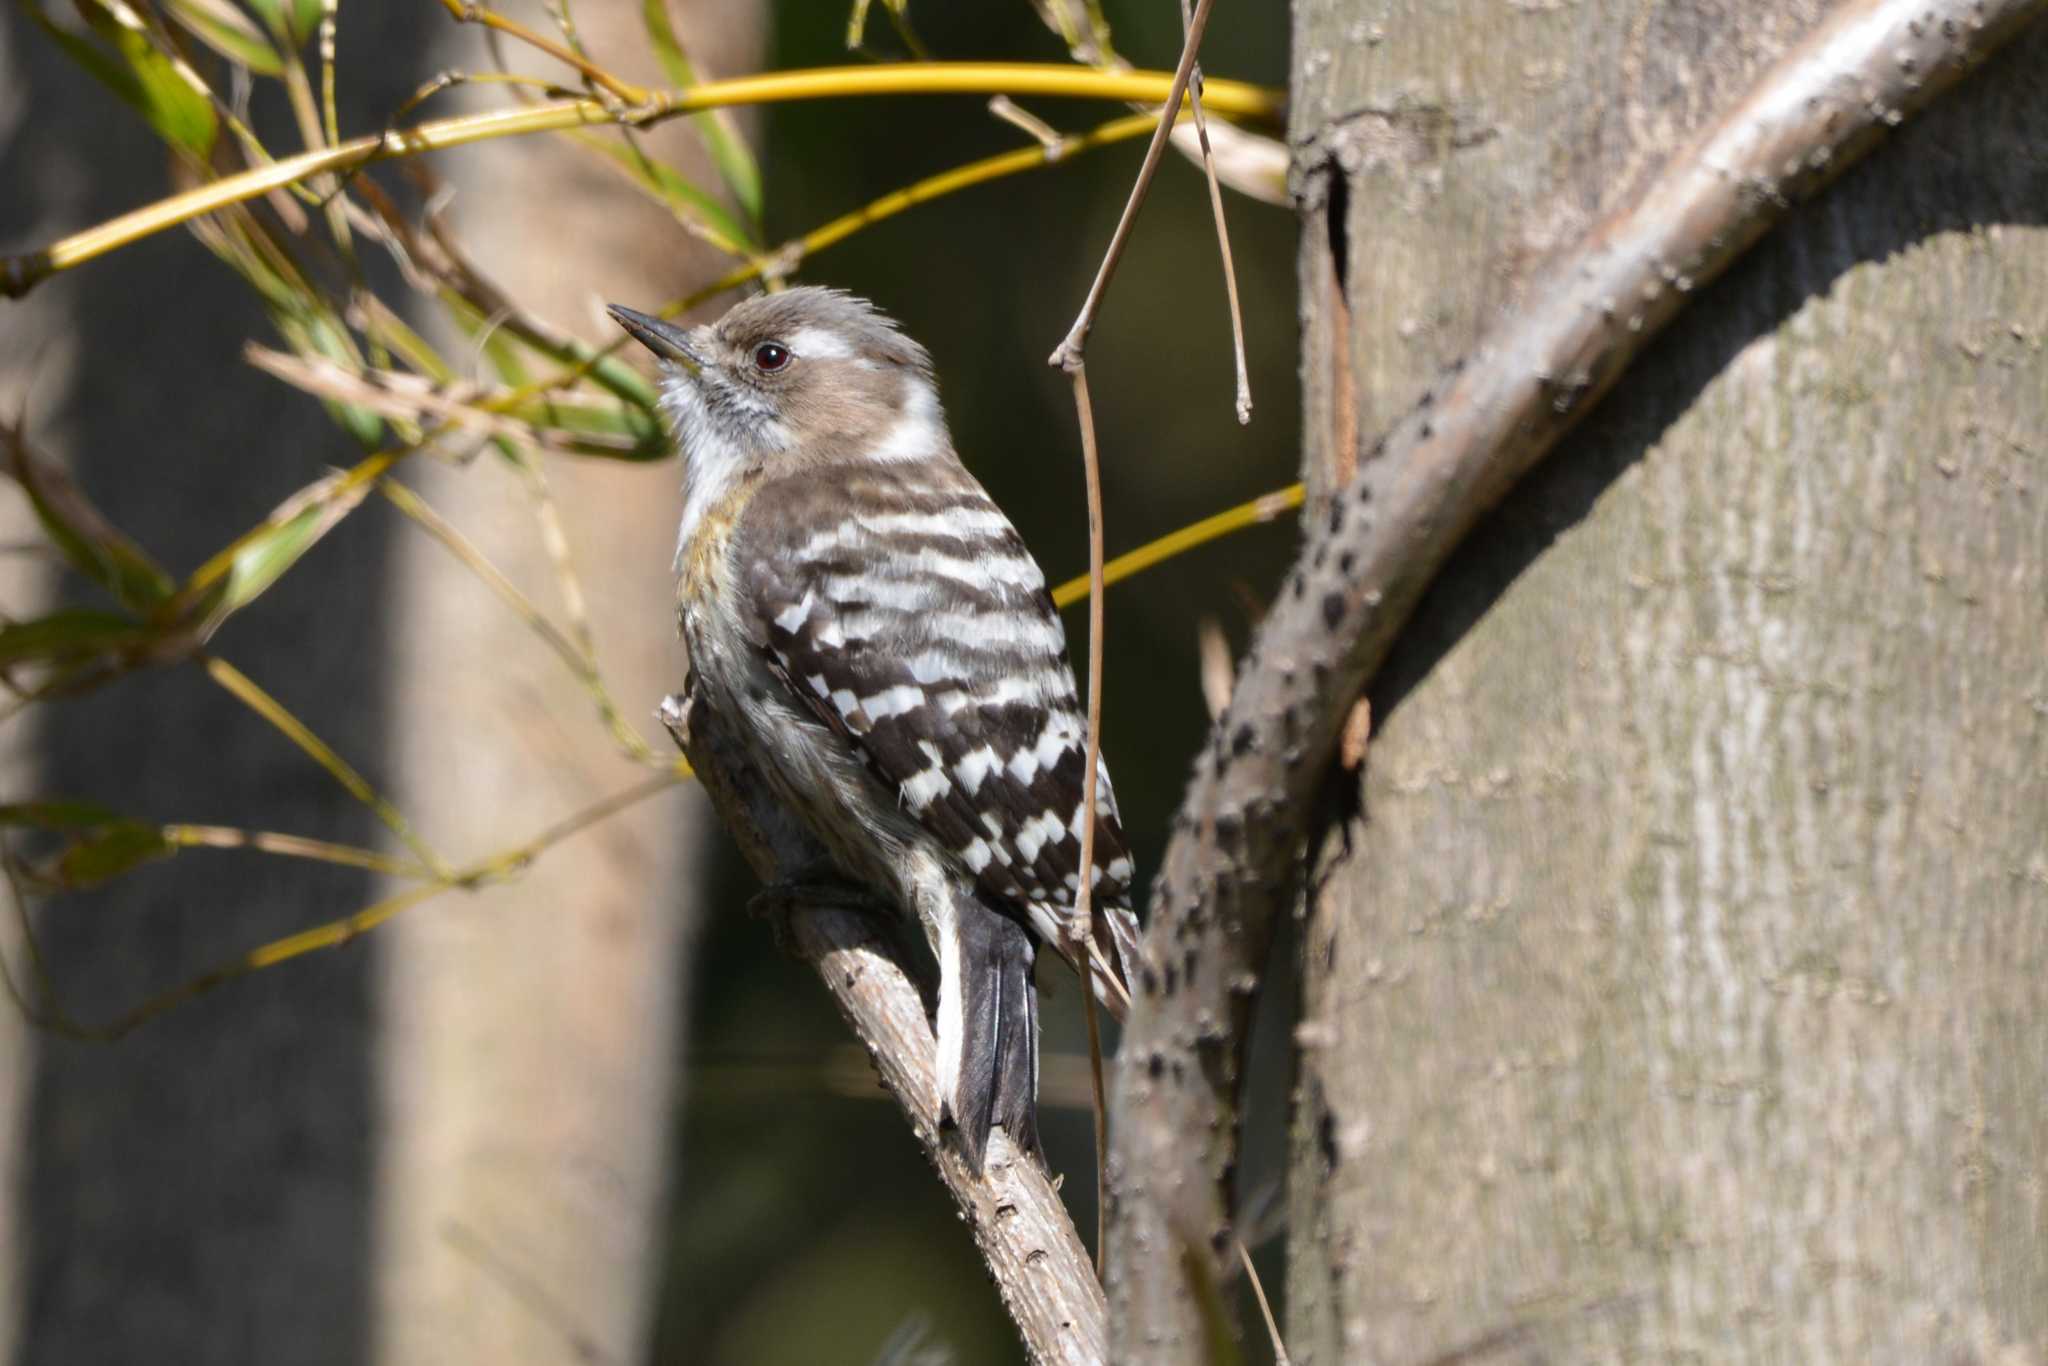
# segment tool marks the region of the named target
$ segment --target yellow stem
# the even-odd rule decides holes
[[[674,318],[717,296],[762,277],[772,269],[794,270],[801,261],[865,228],[923,203],[998,178],[1051,165],[1080,152],[1150,134],[1158,119],[1155,114],[1140,114],[1112,120],[1086,132],[1061,138],[1055,147],[1031,147],[1000,154],[944,171],[882,196],[764,254],[659,310],[661,316]],[[573,366],[516,388],[483,407],[495,412],[541,394],[579,382],[598,364],[628,344],[623,335]]]
[[[205,671],[215,682],[271,724],[326,770],[344,789],[370,809],[438,877],[452,877],[445,863],[414,831],[396,807],[372,788],[368,781],[291,712],[239,670],[217,655],[203,658]]]
[[[616,112],[593,99],[567,100],[439,120],[312,150],[197,187],[62,239],[41,252],[0,260],[0,293],[18,295],[48,276],[194,218],[318,174],[503,137],[614,122],[640,127],[675,115],[726,106],[850,96],[918,94],[995,94],[1159,102],[1171,92],[1171,72],[1099,72],[1051,63],[908,63],[777,72],[703,83],[682,91],[658,92],[645,101]],[[1207,109],[1254,119],[1276,117],[1284,106],[1281,93],[1234,80],[1209,80],[1204,91]]]
[[[1272,520],[1303,505],[1304,485],[1296,484],[1219,513],[1168,534],[1109,561],[1102,572],[1105,586],[1113,584],[1205,543],[1244,528]],[[1063,608],[1089,596],[1089,576],[1085,573],[1058,586],[1052,593],[1055,604]]]
[[[219,849],[250,849],[279,856],[294,857],[364,869],[393,876],[420,879],[432,877],[425,865],[367,849],[301,836],[212,825],[174,824],[162,827],[163,840],[174,846]]]

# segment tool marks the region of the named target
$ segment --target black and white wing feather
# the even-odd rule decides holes
[[[738,550],[750,633],[776,676],[818,719],[849,744],[871,772],[991,899],[1025,913],[1033,927],[1071,957],[1067,936],[1079,880],[1085,729],[1061,625],[1041,572],[1010,523],[967,472],[950,458],[844,469],[813,480],[784,480],[759,492]],[[1104,910],[1106,934],[1095,955],[1097,988],[1112,1008],[1122,1004],[1125,960],[1135,949],[1136,923],[1128,910],[1132,867],[1105,767],[1098,777],[1094,899]]]

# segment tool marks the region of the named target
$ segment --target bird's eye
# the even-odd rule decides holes
[[[784,345],[774,342],[767,342],[757,346],[753,354],[754,362],[757,368],[764,372],[772,372],[784,368],[791,358],[791,353]]]

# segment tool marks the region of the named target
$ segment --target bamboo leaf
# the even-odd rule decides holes
[[[336,475],[307,488],[274,512],[263,528],[240,545],[231,562],[220,607],[224,611],[239,610],[267,590],[365,497],[371,485]]]
[[[144,613],[169,597],[176,585],[153,560],[102,516],[61,468],[32,453],[16,428],[5,427],[0,432],[7,439],[8,471],[22,485],[40,522],[70,562],[134,612]]]
[[[121,819],[101,827],[98,834],[78,841],[59,856],[54,865],[54,881],[64,889],[75,890],[100,884],[146,863],[168,857],[178,851],[165,838],[160,828],[140,821]]]
[[[642,189],[693,224],[716,247],[730,256],[745,257],[754,248],[753,235],[718,199],[699,188],[671,166],[609,137],[573,131],[569,135],[574,142],[611,160]]]
[[[117,813],[101,804],[86,800],[52,799],[18,803],[0,804],[0,826],[18,826],[49,830],[81,828],[102,825],[122,819]]]
[[[0,669],[25,664],[62,664],[88,660],[132,648],[149,638],[146,629],[129,618],[117,614],[87,609],[63,609],[38,619],[0,624]]]
[[[224,0],[164,0],[170,16],[213,51],[259,75],[275,77],[283,73],[283,62],[275,48],[243,13]]]
[[[323,309],[303,303],[299,309],[279,312],[277,319],[280,329],[295,351],[324,357],[350,373],[360,372],[363,362],[345,328]],[[321,401],[331,417],[366,450],[375,450],[383,439],[383,422],[373,411],[360,405],[325,398]]]
[[[313,34],[321,20],[321,0],[246,0],[250,7],[262,18],[273,34],[296,50]]]
[[[135,12],[102,0],[83,0],[78,7],[90,26],[122,56],[134,78],[133,101],[158,135],[203,161],[210,153],[219,132],[218,116],[207,96],[178,71],[172,60],[154,46]]]
[[[144,110],[144,97],[136,78],[125,64],[92,42],[61,27],[46,14],[40,4],[26,3],[23,7],[31,19],[66,55],[139,113]]]
[[[762,211],[762,187],[758,165],[729,115],[723,110],[697,114],[692,117],[725,182],[751,223],[759,225]],[[668,78],[678,90],[697,84],[697,77],[674,28],[664,0],[643,0],[643,18],[653,49]]]
[[[84,800],[59,799],[0,805],[0,825],[63,833],[65,837],[59,851],[31,871],[40,889],[75,890],[96,885],[146,863],[178,852],[160,827],[122,815],[98,803]]]

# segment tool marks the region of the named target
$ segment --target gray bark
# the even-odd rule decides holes
[[[379,1175],[375,1292],[378,1359],[394,1363],[633,1361],[646,1349],[672,1176],[669,1166],[695,907],[679,890],[706,846],[702,806],[679,788],[552,850],[517,882],[472,905],[447,903],[404,918],[389,929],[376,996],[390,1032],[379,1076],[386,1121]],[[613,747],[588,693],[518,619],[440,545],[409,528],[393,549],[405,591],[390,611],[395,701],[390,750],[400,804],[433,813],[435,833],[459,859],[485,854],[643,780],[648,773]],[[530,309],[596,344],[613,339],[603,299],[654,306],[697,285],[724,264],[595,159],[552,137],[487,144],[437,161],[458,192],[449,210],[457,235],[492,279]],[[588,608],[606,680],[626,720],[665,749],[653,707],[683,679],[670,571],[679,501],[676,466],[541,458]],[[417,463],[403,476],[559,621],[565,605],[529,495],[503,463],[488,453],[467,467]],[[670,5],[703,72],[732,75],[759,66],[760,7],[679,3]],[[632,81],[664,84],[633,2],[576,5],[579,34],[603,63]],[[647,148],[710,185],[717,179],[691,132],[680,122],[644,133]],[[482,31],[447,29],[443,63],[474,64]],[[537,30],[552,30],[544,8],[505,7]],[[472,104],[502,104],[502,94],[484,90]],[[513,49],[520,68],[545,65]]]
[[[1356,815],[1323,844],[1310,916],[1292,1191],[1288,1340],[1296,1360],[2048,1360],[2048,508],[2048,230],[2048,34],[2033,32],[1785,225],[1700,302],[1454,558],[1372,691],[1378,721]],[[1348,338],[1328,359],[1348,369],[1358,432],[1377,432],[1505,310],[1547,253],[1573,240],[1816,20],[1811,5],[1386,6],[1306,0],[1296,6],[1296,136],[1342,129]],[[1314,348],[1307,366],[1312,488],[1336,482],[1348,446]],[[1304,247],[1305,336],[1331,336],[1330,238],[1312,233]]]

